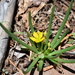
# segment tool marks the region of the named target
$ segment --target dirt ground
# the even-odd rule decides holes
[[[30,33],[30,29],[28,23],[28,12],[30,9],[32,17],[32,22],[34,27],[36,31],[46,31],[48,28],[49,19],[51,12],[52,6],[55,4],[56,5],[54,15],[52,27],[52,34],[53,34],[51,39],[49,40],[51,41],[53,37],[54,37],[62,22],[64,18],[66,12],[68,8],[69,4],[71,0],[53,0],[55,1],[47,0],[17,0],[16,6],[15,8],[15,12],[13,24],[12,28],[13,32],[17,32],[13,34],[18,37],[20,39],[24,41],[25,43],[30,44],[29,39],[27,37],[26,31],[29,31]],[[2,74],[0,75],[23,75],[22,71],[21,70],[22,68],[26,69],[28,65],[29,65],[31,61],[30,60],[30,52],[22,52],[20,47],[22,46],[15,41],[11,39],[10,40],[10,45],[9,52],[6,58],[3,69],[2,70]],[[34,72],[31,72],[26,75],[75,75],[75,64],[63,64],[60,66],[54,67],[47,62],[44,64],[48,67],[45,67],[43,72],[37,72],[37,70],[34,70]],[[70,13],[69,18],[66,24],[62,33],[63,33],[65,29],[69,27],[70,29],[70,30],[67,37],[69,38],[64,41],[64,43],[66,45],[60,46],[58,47],[59,51],[61,48],[65,48],[71,46],[75,44],[75,36],[70,35],[73,31],[75,34],[75,1],[74,1],[71,12]],[[66,54],[62,54],[64,55],[61,55],[67,59],[75,59],[75,49],[71,51],[73,54],[74,55]],[[19,32],[24,32],[22,33],[17,33]]]

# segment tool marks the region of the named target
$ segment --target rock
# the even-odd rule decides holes
[[[10,30],[12,23],[14,10],[16,2],[16,0],[0,0],[0,22],[7,21],[3,23],[4,26],[9,30]],[[5,31],[0,27],[0,70],[1,70],[3,62],[4,62],[5,56],[5,55],[8,51],[7,50],[8,40],[9,38]]]

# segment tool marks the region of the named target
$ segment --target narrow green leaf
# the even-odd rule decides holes
[[[63,49],[55,51],[49,54],[49,56],[59,54],[61,54],[67,51],[69,51],[75,48],[75,45],[72,46],[64,49]]]
[[[27,47],[23,46],[21,48],[22,51],[28,51],[29,49]]]
[[[52,59],[49,59],[50,61],[57,65],[60,65],[58,62]]]
[[[49,37],[51,33],[49,32],[51,32],[52,22],[54,14],[55,4],[52,9],[52,10],[49,23],[48,30],[46,38],[46,44],[44,48],[45,51],[48,44]]]
[[[56,45],[56,42],[59,36],[63,29],[65,24],[68,19],[71,8],[72,8],[73,0],[71,0],[71,2],[67,11],[63,21],[56,35],[51,44],[52,49],[55,43]]]
[[[33,52],[38,53],[38,52],[35,48],[30,46],[23,42],[15,36],[13,35],[14,34],[9,31],[8,30],[8,29],[4,27],[2,23],[0,23],[0,25],[9,36],[13,38],[11,39],[13,39],[19,43],[33,51]]]
[[[52,50],[53,50],[59,45],[61,41],[65,36],[67,33],[69,29],[67,29],[63,34],[59,40],[57,40],[57,41],[53,47]]]
[[[43,67],[44,61],[42,59],[37,62],[39,62],[37,68],[38,71],[41,71]]]
[[[35,65],[39,59],[39,57],[36,57],[27,69],[26,71],[22,70],[24,74],[28,73]]]
[[[75,60],[68,60],[57,58],[53,60],[64,63],[75,63]]]
[[[58,54],[54,56],[50,55],[45,55],[44,58],[50,59],[54,59],[60,56],[62,54]]]
[[[29,10],[28,15],[28,17],[29,25],[33,34],[34,30],[31,19],[31,12]]]

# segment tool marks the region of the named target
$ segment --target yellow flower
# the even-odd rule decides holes
[[[30,37],[31,40],[37,43],[38,43],[44,40],[45,38],[44,36],[43,38],[43,33],[39,31],[37,32],[33,32],[33,37]]]

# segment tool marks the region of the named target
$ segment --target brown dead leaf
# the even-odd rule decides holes
[[[35,7],[29,8],[27,12],[25,14],[21,15],[22,19],[23,22],[26,23],[26,27],[28,27],[28,11],[30,10],[32,14],[32,18],[33,17],[37,14],[39,10],[43,8],[45,5],[45,3],[41,3],[39,7]]]

